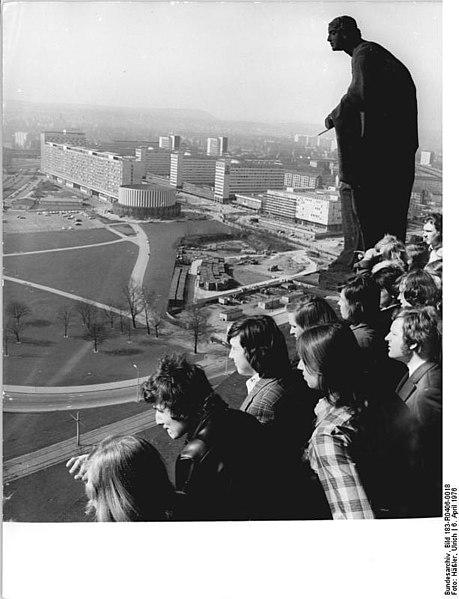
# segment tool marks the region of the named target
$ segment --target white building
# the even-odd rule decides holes
[[[290,221],[294,221],[300,224],[312,226],[313,230],[329,232],[340,231],[342,226],[341,209],[341,204],[338,193],[330,190],[326,192],[321,192],[314,190],[298,190],[290,189],[288,190],[268,190],[264,197],[263,206],[263,211],[271,215]]]
[[[228,152],[228,138],[221,136],[217,138],[207,138],[207,155],[212,156],[222,156]]]
[[[180,148],[181,140],[181,136],[172,134],[167,136],[159,136],[159,148],[169,150],[177,150]]]
[[[171,151],[167,150],[162,150],[152,147],[144,147],[140,148],[136,148],[135,153],[136,158],[144,165],[144,174],[151,173],[163,176],[169,176],[170,174]]]
[[[284,186],[284,169],[283,165],[274,161],[258,160],[239,162],[234,160],[222,159],[216,162],[214,199],[218,202],[224,202],[234,198],[237,193],[242,194],[256,194],[271,189],[282,189]]]
[[[41,161],[41,170],[50,178],[55,179],[59,183],[73,187],[87,193],[94,193],[102,199],[115,202],[119,197],[119,189],[121,185],[126,185],[140,183],[142,178],[142,163],[133,157],[127,157],[107,152],[101,152],[87,148],[74,147],[60,143],[45,141],[42,146]]]
[[[213,185],[215,179],[216,159],[205,156],[195,156],[186,154],[182,152],[173,152],[170,158],[170,184],[175,187],[181,188],[184,182],[196,184],[206,184]]]

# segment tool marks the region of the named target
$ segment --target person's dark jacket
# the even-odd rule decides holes
[[[315,417],[314,409],[321,393],[309,388],[300,371],[292,368],[281,376],[260,378],[241,405],[241,410],[254,416],[263,426],[268,449],[271,453],[271,478],[279,483],[270,491],[273,504],[272,519],[321,519],[330,517],[322,491],[316,488],[316,482],[311,480],[312,474],[303,463],[302,455],[314,429]]]
[[[411,376],[407,373],[398,386],[396,392],[399,397],[405,404],[415,419],[416,427],[416,460],[419,466],[419,488],[416,499],[416,507],[418,511],[417,516],[440,516],[442,507],[442,370],[439,364],[432,362],[425,362],[414,371]]]
[[[182,505],[182,520],[231,520],[264,519],[268,510],[269,498],[265,495],[270,484],[264,431],[259,422],[251,415],[232,409],[216,394],[211,394],[206,402],[198,423],[187,439],[187,443],[176,461],[176,491],[185,496]]]

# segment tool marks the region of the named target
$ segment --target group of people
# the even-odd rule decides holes
[[[237,372],[246,378],[247,394],[239,409],[233,409],[214,391],[203,369],[183,356],[171,355],[161,358],[157,369],[143,385],[143,399],[154,408],[157,424],[163,427],[172,439],[187,439],[176,461],[174,484],[169,480],[163,461],[151,442],[135,437],[107,438],[89,454],[70,459],[68,466],[72,475],[85,481],[89,512],[99,521],[339,519],[362,519],[441,516],[442,442],[441,299],[441,268],[432,275],[427,266],[437,261],[441,242],[427,237],[432,224],[441,227],[435,216],[425,224],[426,256],[436,255],[421,268],[419,262],[409,264],[407,248],[385,237],[357,266],[358,271],[342,288],[338,303],[340,316],[326,299],[310,294],[287,306],[291,333],[296,339],[297,358],[290,358],[285,337],[273,318],[267,315],[248,316],[231,324],[226,338]]]

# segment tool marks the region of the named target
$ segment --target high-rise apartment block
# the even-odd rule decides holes
[[[171,135],[167,136],[159,136],[159,148],[169,150],[179,150],[181,143],[181,136],[177,135]]]
[[[66,184],[87,193],[94,193],[103,199],[114,201],[119,198],[119,186],[140,183],[142,176],[142,163],[133,157],[126,157],[107,152],[101,152],[86,148],[69,146],[64,144],[45,141],[42,146],[41,165],[41,170],[51,178],[55,178],[60,183]]]
[[[420,158],[420,164],[424,166],[428,166],[431,165],[434,159],[434,153],[432,152],[425,151],[421,151]]]
[[[14,146],[17,148],[23,149],[27,149],[30,144],[29,139],[28,141],[29,134],[26,132],[15,132],[14,135]]]
[[[204,184],[213,185],[215,180],[216,166],[216,159],[210,157],[184,154],[183,152],[175,152],[171,154],[170,165],[170,184],[177,188],[181,188],[184,182],[196,184]]]
[[[253,160],[241,162],[227,159],[222,159],[216,161],[215,184],[214,199],[218,202],[224,202],[234,198],[236,193],[249,194],[259,193],[271,189],[283,189],[284,185],[284,169],[283,165],[274,161],[260,160]]]
[[[40,134],[41,158],[41,170],[45,172],[46,169],[42,159],[45,157],[44,147],[45,142],[51,142],[57,144],[62,144],[79,147],[86,147],[87,141],[85,133],[74,131],[61,130],[63,131],[45,131]]]
[[[217,138],[207,138],[207,154],[211,156],[222,156],[228,152],[228,138],[221,136]]]

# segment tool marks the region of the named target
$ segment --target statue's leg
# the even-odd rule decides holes
[[[361,230],[356,210],[356,205],[355,190],[348,187],[340,190],[340,196],[342,216],[342,222],[344,238],[344,247],[341,253],[335,261],[329,266],[332,268],[336,266],[351,269],[355,261],[355,255],[356,251],[363,249],[362,242],[362,237]]]

